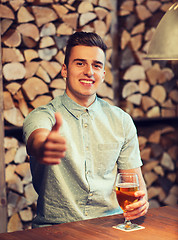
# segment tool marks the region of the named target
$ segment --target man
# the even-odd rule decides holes
[[[33,222],[33,227],[43,226],[92,218],[99,217],[122,212],[117,202],[114,188],[117,172],[134,172],[138,174],[140,186],[140,190],[135,193],[139,201],[128,206],[127,212],[123,215],[129,220],[142,216],[147,212],[148,206],[146,189],[140,167],[142,164],[140,157],[138,141],[135,127],[129,115],[116,106],[112,106],[97,97],[96,94],[97,90],[104,80],[105,72],[104,70],[106,46],[98,35],[94,33],[76,32],[69,39],[66,49],[65,61],[61,71],[62,76],[66,79],[66,90],[63,96],[57,97],[45,106],[40,107],[29,114],[25,120],[24,125],[24,134],[27,145],[27,151],[31,158],[31,167],[34,187],[39,196],[37,206],[37,215]]]

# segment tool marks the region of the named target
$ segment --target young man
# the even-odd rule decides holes
[[[140,190],[135,193],[139,201],[128,206],[128,211],[123,215],[128,219],[134,219],[144,215],[147,211],[148,207],[146,187],[143,179],[140,167],[142,164],[140,157],[138,141],[135,127],[129,115],[116,106],[112,106],[97,97],[96,94],[98,88],[104,80],[105,72],[104,68],[105,62],[105,53],[106,47],[101,38],[95,33],[76,32],[69,39],[66,51],[65,61],[61,72],[63,77],[66,78],[66,90],[63,96],[56,97],[48,104],[32,111],[25,120],[24,125],[24,134],[27,145],[27,151],[31,158],[31,167],[34,187],[38,194],[37,215],[33,222],[33,227],[37,227],[42,226],[99,217],[122,212],[117,202],[114,188],[117,172],[133,172],[138,174],[140,186]]]

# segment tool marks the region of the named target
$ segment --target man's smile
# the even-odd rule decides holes
[[[95,81],[91,79],[80,79],[79,81],[84,84],[94,84]]]

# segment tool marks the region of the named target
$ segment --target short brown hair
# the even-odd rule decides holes
[[[65,58],[64,62],[66,66],[68,66],[69,60],[70,55],[72,47],[80,45],[87,46],[96,46],[102,49],[105,54],[107,47],[100,36],[98,34],[91,32],[75,32],[75,33],[71,35],[67,43],[65,55]]]

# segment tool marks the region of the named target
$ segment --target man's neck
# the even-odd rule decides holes
[[[68,96],[70,98],[75,102],[80,105],[87,108],[92,105],[96,98],[96,94],[92,96],[89,97],[87,96],[73,97],[75,96],[71,95],[67,90],[66,93]]]

